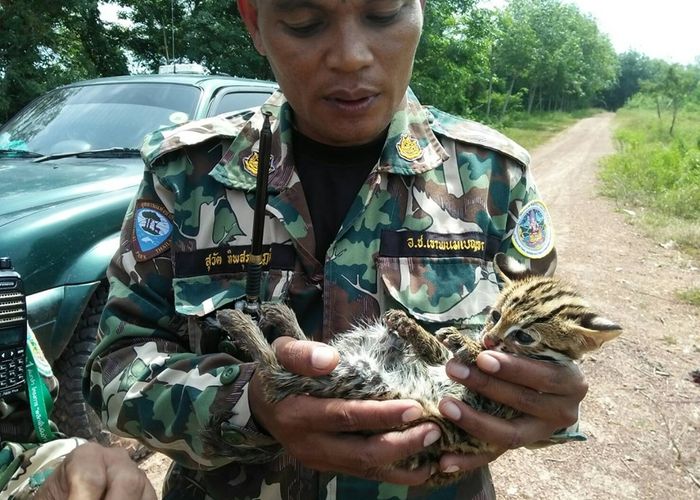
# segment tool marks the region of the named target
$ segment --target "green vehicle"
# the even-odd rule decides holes
[[[28,319],[60,383],[60,395],[54,410],[54,419],[64,433],[104,441],[109,439],[93,412],[85,404],[80,389],[83,368],[97,341],[97,326],[107,295],[106,269],[118,246],[122,219],[142,177],[143,165],[138,150],[145,135],[153,130],[209,116],[232,112],[260,105],[277,89],[275,83],[229,77],[186,74],[160,74],[106,78],[80,82],[53,90],[36,99],[0,128],[0,257],[10,257],[15,269],[23,277]]]

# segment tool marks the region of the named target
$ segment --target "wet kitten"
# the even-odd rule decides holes
[[[330,344],[340,352],[340,363],[330,375],[312,378],[293,374],[282,368],[260,330],[271,325],[281,334],[306,340],[291,309],[281,304],[263,305],[260,327],[248,316],[236,310],[217,311],[217,319],[233,340],[259,364],[258,371],[265,378],[266,396],[272,403],[292,394],[308,394],[312,396],[353,399],[415,399],[424,407],[424,421],[435,421],[442,429],[442,438],[421,453],[395,465],[415,469],[428,462],[437,462],[443,453],[479,453],[493,451],[492,445],[476,439],[442,417],[438,409],[439,400],[449,395],[481,411],[509,419],[518,415],[517,411],[472,392],[446,375],[444,366],[451,357],[469,365],[483,349],[491,349],[558,363],[569,363],[621,334],[619,326],[593,312],[569,286],[549,277],[529,275],[526,269],[512,258],[499,253],[494,261],[495,269],[505,284],[485,324],[479,343],[450,326],[431,335],[403,311],[389,309],[380,321],[365,323],[337,336]],[[428,484],[437,485],[459,479],[461,472],[451,474],[437,473]]]

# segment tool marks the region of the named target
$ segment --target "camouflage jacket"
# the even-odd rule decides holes
[[[216,117],[153,133],[142,148],[146,174],[123,224],[121,245],[109,268],[111,292],[99,327],[104,338],[87,367],[85,395],[112,432],[133,436],[188,468],[195,469],[210,498],[420,498],[419,490],[308,471],[279,450],[279,445],[255,426],[247,402],[247,384],[256,369],[197,321],[218,308],[230,307],[245,294],[244,268],[249,256],[258,158],[258,139],[263,117],[259,109],[228,118]],[[323,262],[315,260],[314,232],[291,152],[292,110],[281,94],[274,94],[262,109],[272,114],[273,143],[264,244],[263,300],[285,301],[293,308],[306,334],[325,342],[359,320],[377,316],[388,308],[402,307],[431,330],[448,323],[478,330],[499,289],[491,260],[498,250],[512,254],[531,267],[546,266],[553,260],[551,230],[544,206],[525,217],[523,211],[539,198],[528,169],[529,156],[522,148],[492,129],[420,105],[409,90],[404,106],[393,118],[381,157],[361,188]],[[492,491],[487,469],[431,498],[489,497]]]

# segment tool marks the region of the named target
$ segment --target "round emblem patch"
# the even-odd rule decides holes
[[[133,232],[134,253],[137,261],[142,262],[150,259],[166,251],[170,246],[170,236],[173,230],[173,225],[166,212],[165,208],[158,204],[139,200],[135,212]]]
[[[514,246],[520,253],[526,257],[536,259],[542,258],[551,252],[554,246],[554,239],[551,219],[546,207],[542,201],[538,200],[533,200],[523,207],[514,232],[512,239]]]

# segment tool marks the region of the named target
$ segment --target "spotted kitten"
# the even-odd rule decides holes
[[[428,462],[437,462],[443,453],[477,453],[493,451],[492,445],[476,439],[442,417],[437,405],[444,396],[452,396],[479,410],[508,419],[518,416],[518,411],[472,392],[446,375],[444,364],[453,357],[464,363],[474,363],[477,355],[486,348],[557,363],[569,363],[621,334],[619,326],[593,312],[569,286],[550,277],[530,275],[525,268],[512,258],[499,253],[494,262],[495,268],[505,285],[490,313],[478,342],[453,327],[442,328],[433,336],[402,311],[390,310],[378,321],[362,324],[336,337],[330,344],[340,352],[340,362],[334,371],[326,376],[311,378],[290,373],[280,365],[260,329],[274,327],[280,334],[306,340],[292,311],[282,304],[266,304],[263,309],[259,326],[248,316],[236,310],[222,310],[217,313],[217,319],[233,340],[259,364],[258,370],[265,380],[266,396],[273,403],[293,394],[309,394],[313,396],[353,399],[415,399],[424,407],[424,421],[433,421],[442,428],[442,439],[419,454],[395,465],[415,469]],[[461,472],[451,474],[439,473],[431,477],[430,484],[437,485],[459,479]]]

